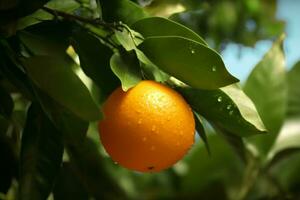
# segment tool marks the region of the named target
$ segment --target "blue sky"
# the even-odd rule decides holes
[[[241,47],[235,44],[230,44],[225,50],[222,54],[225,64],[228,70],[234,75],[239,78],[242,82],[245,81],[251,70],[259,61],[267,51],[268,51],[272,44],[270,41],[259,41],[254,48],[245,47]],[[284,45],[286,57],[286,64],[288,69],[292,67],[300,58],[300,0],[278,0],[277,18],[281,19],[286,21],[286,32],[287,36]]]

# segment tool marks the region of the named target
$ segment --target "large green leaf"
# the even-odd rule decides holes
[[[38,87],[52,98],[61,105],[65,107],[75,114],[79,117],[87,121],[98,120],[101,116],[100,110],[93,100],[87,88],[81,81],[73,72],[71,68],[62,60],[56,57],[44,56],[34,56],[24,60],[24,64],[27,72],[29,76],[32,80]]]
[[[112,22],[121,21],[129,25],[132,24],[138,20],[147,17],[147,15],[143,9],[141,7],[129,0],[103,0],[101,1],[102,13],[103,18],[105,21]]]
[[[266,154],[269,149],[273,143],[283,123],[285,117],[287,97],[286,70],[285,72],[285,59],[282,47],[283,37],[281,37],[274,43],[271,49],[267,52],[263,58],[255,67],[249,76],[245,84],[244,89],[245,93],[250,97],[255,104],[260,115],[267,129],[270,134],[254,137],[248,140],[252,143],[255,144],[261,153]]]
[[[37,100],[38,100],[41,105],[42,108],[49,118],[57,128],[59,130],[63,133],[64,141],[67,144],[77,144],[81,143],[81,141],[85,139],[87,132],[89,123],[78,117],[52,99],[38,88],[34,87]]]
[[[202,44],[206,46],[207,45],[203,38],[202,38],[190,29],[178,23],[168,19],[160,17],[151,17],[149,18],[145,18],[138,21],[132,25],[132,28],[140,33],[146,38],[156,36],[179,36],[193,40]]]
[[[85,186],[89,193],[97,199],[126,199],[124,193],[116,183],[112,179],[109,175],[104,166],[103,160],[96,144],[91,139],[87,138],[79,145],[68,145],[67,150],[70,157],[70,161],[74,168],[76,173],[80,178],[84,182]]]
[[[236,84],[234,84],[215,90],[204,90],[191,88],[189,87],[177,88],[179,92],[183,95],[192,108],[207,119],[208,121],[212,122],[219,127],[240,137],[249,136],[266,132],[266,130],[259,116],[253,103]]]
[[[126,91],[137,84],[142,79],[141,76],[138,60],[133,52],[129,52],[131,53],[124,53],[118,54],[120,53],[115,53],[111,58],[110,63],[112,70],[120,80],[122,84],[122,88],[125,92]]]
[[[104,45],[95,37],[85,32],[81,31],[82,32],[77,32],[73,34],[72,44],[76,51],[79,56],[80,61],[80,65],[86,75],[90,77],[99,87],[104,96],[109,95],[120,83],[117,77],[115,76],[110,67],[110,59],[112,55],[112,51],[108,47]]]
[[[234,83],[239,80],[229,74],[219,54],[207,47],[195,41],[180,37],[174,36],[164,36],[162,37],[150,37],[146,39],[138,46],[152,62],[165,72],[173,76],[195,88],[204,89],[214,89]]]
[[[287,77],[288,85],[288,102],[287,113],[288,117],[300,117],[300,92],[299,88],[300,82],[299,76],[300,78],[300,62],[299,60],[288,73],[288,79]]]
[[[62,135],[45,115],[39,106],[32,104],[28,111],[26,123],[22,138],[21,151],[19,194],[19,199],[24,200],[35,200],[46,199],[52,188],[56,177],[59,171],[62,159],[63,149]]]

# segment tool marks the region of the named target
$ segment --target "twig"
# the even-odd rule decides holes
[[[119,25],[117,25],[114,23],[109,23],[105,22],[98,18],[96,19],[92,19],[86,18],[76,15],[74,15],[60,11],[56,10],[46,7],[42,7],[43,10],[55,16],[60,16],[64,18],[64,19],[75,20],[86,23],[94,25],[99,25],[103,27],[111,30],[116,29],[117,29]]]

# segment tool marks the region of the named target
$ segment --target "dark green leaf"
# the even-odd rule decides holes
[[[136,4],[129,0],[102,0],[101,3],[103,19],[106,21],[111,22],[121,21],[129,25],[133,24],[135,22],[140,19],[147,17],[147,15],[143,9]]]
[[[42,22],[46,20],[50,20],[54,18],[55,17],[51,14],[41,9],[40,9],[29,15],[24,17],[18,20],[17,25],[17,29],[20,30],[38,23]],[[57,10],[66,12],[70,12],[76,9],[80,6],[80,4],[74,0],[52,0],[46,4],[45,7],[51,8]]]
[[[32,98],[32,94],[31,87],[25,74],[10,58],[9,55],[10,52],[7,52],[3,49],[2,49],[0,45],[0,73],[14,86],[16,90],[20,92],[26,97],[30,99]]]
[[[213,50],[195,41],[175,36],[165,36],[161,37],[150,37],[146,39],[138,46],[152,62],[165,72],[173,76],[195,88],[208,89],[215,89],[239,81],[235,77],[231,76],[226,69],[220,55]]]
[[[65,200],[69,199],[76,200],[85,200],[89,199],[87,191],[85,189],[83,184],[77,175],[76,175],[72,166],[69,162],[65,162],[67,163],[63,163],[61,170],[55,184],[53,191],[53,195],[55,200]]]
[[[87,121],[98,120],[101,116],[100,110],[93,100],[87,88],[81,81],[73,72],[71,68],[62,60],[56,57],[44,56],[35,56],[23,61],[29,76],[38,87],[52,98],[61,105],[65,107],[75,114],[79,117]]]
[[[40,8],[50,0],[24,0],[22,1],[18,1],[18,3],[13,6],[6,9],[1,10],[0,15],[0,25],[16,19],[27,15],[32,13]]]
[[[0,115],[2,115],[8,118],[9,118],[12,112],[14,104],[12,99],[9,93],[0,85],[0,103],[1,101],[0,108]]]
[[[131,53],[124,53],[120,55],[121,54],[116,53],[112,56],[110,61],[111,69],[120,80],[122,84],[122,88],[125,92],[126,91],[137,84],[137,83],[141,81],[141,76],[139,64],[137,59],[134,53],[130,52]]]
[[[210,149],[206,134],[203,124],[203,123],[200,117],[197,113],[194,113],[195,122],[196,126],[196,130],[201,139],[202,139],[208,153],[210,156]]]
[[[261,153],[266,154],[269,149],[273,143],[283,123],[284,118],[286,110],[287,94],[286,73],[285,68],[285,60],[283,50],[282,48],[283,36],[276,41],[272,47],[266,54],[263,58],[256,66],[251,73],[246,82],[244,89],[245,93],[252,99],[255,104],[258,111],[266,127],[270,134],[263,136],[263,135],[251,138],[248,140],[255,145]]]
[[[60,105],[44,93],[37,88],[35,88],[35,91],[36,97],[41,105],[44,111],[56,127],[63,133],[64,141],[67,144],[77,144],[81,143],[81,141],[85,139],[88,127],[88,122],[83,120],[72,113]]]
[[[300,178],[299,167],[300,169],[300,155],[299,153],[286,157],[285,159],[281,159],[281,162],[276,163],[276,165],[273,165],[271,169],[269,169],[270,173],[280,185],[281,188],[285,191],[289,191],[290,194],[296,194],[299,192],[298,187],[299,182]]]
[[[152,17],[148,18],[145,18],[138,21],[132,25],[132,28],[140,33],[146,38],[156,36],[179,36],[193,40],[207,46],[206,42],[198,35],[194,32],[188,28],[178,23],[168,19],[159,17]]]
[[[109,62],[112,55],[112,51],[106,46],[101,43],[98,39],[91,35],[82,31],[81,32],[77,32],[73,34],[73,38],[72,43],[75,50],[79,56],[80,61],[80,65],[86,75],[90,77],[97,85],[100,89],[104,96],[108,96],[120,83],[117,77],[113,73],[110,67],[110,63]]]
[[[1,179],[0,184],[0,193],[7,194],[8,190],[11,185],[13,178],[15,178],[16,177],[18,172],[17,159],[16,147],[14,146],[12,141],[11,138],[7,137],[7,136],[2,134],[1,120],[2,120],[0,115],[0,156],[1,160],[0,171],[0,175]]]
[[[112,177],[110,177],[108,172],[105,170],[103,162],[101,155],[98,150],[97,146],[91,139],[87,138],[81,142],[81,144],[77,146],[73,145],[69,145],[67,149],[69,154],[71,163],[76,171],[78,175],[85,184],[86,189],[97,199],[126,199],[123,192],[116,183],[112,181]]]
[[[45,115],[39,106],[32,104],[28,111],[26,123],[22,138],[21,151],[21,161],[19,193],[19,198],[22,200],[35,200],[46,199],[50,193],[61,164],[63,151],[62,135]]]
[[[6,119],[1,115],[0,116],[0,137],[2,135],[6,135],[8,127],[9,127],[9,121]]]
[[[212,124],[214,128],[217,132],[219,134],[224,138],[233,149],[240,158],[244,163],[247,163],[249,154],[248,154],[249,152],[247,150],[243,140],[240,136],[234,135],[234,134],[230,132],[225,130],[224,128],[220,127],[217,125],[213,123]]]
[[[69,37],[71,33],[71,25],[73,24],[67,22],[45,21],[45,22],[32,26],[23,31],[19,32],[19,37],[22,42],[29,50],[31,54],[38,55],[49,55],[63,57],[66,55],[66,50],[69,45]]]
[[[290,119],[285,122],[268,155],[268,159],[266,163],[270,166],[274,165],[282,160],[286,159],[295,153],[299,152],[300,150],[300,119],[298,118],[293,118],[295,119]]]
[[[253,103],[243,92],[238,86],[234,84],[215,90],[204,90],[189,88],[188,87],[182,88],[178,88],[178,91],[184,96],[187,101],[195,111],[199,114],[203,116],[210,122],[212,122],[219,127],[240,137],[249,136],[266,132],[266,130],[259,116]]]
[[[299,88],[300,82],[299,76],[300,78],[300,62],[299,60],[288,73],[287,82],[288,80],[288,102],[287,113],[288,117],[300,117],[300,92]]]
[[[220,181],[226,185],[233,182],[240,180],[242,173],[243,165],[238,156],[234,153],[229,145],[220,137],[214,134],[208,134],[208,139],[210,143],[211,151],[211,157],[205,151],[205,145],[199,144],[194,147],[189,154],[191,155],[186,159],[186,163],[189,167],[187,173],[183,175],[180,181],[181,183],[181,190],[183,194],[191,195],[207,189],[209,183],[216,181]],[[234,174],[234,176],[231,175]]]

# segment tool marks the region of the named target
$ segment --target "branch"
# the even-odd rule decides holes
[[[105,22],[98,18],[96,19],[92,19],[86,18],[76,15],[74,15],[60,11],[49,8],[44,6],[45,7],[42,7],[43,10],[55,16],[60,16],[64,18],[64,19],[73,20],[74,20],[90,24],[95,25],[99,25],[110,30],[117,29],[119,25],[115,23],[109,23]]]

